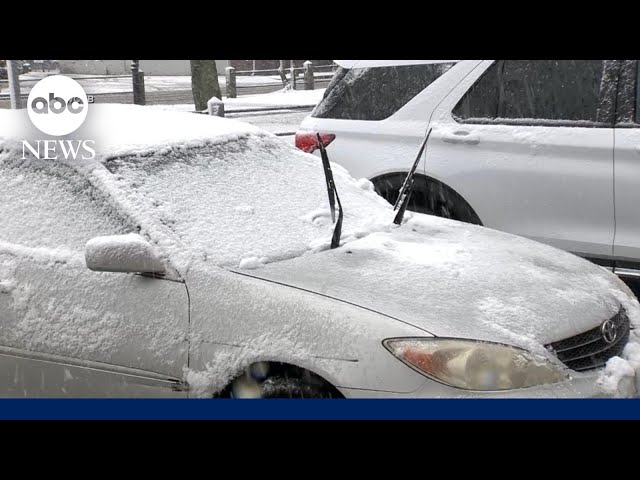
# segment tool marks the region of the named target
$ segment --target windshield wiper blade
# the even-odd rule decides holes
[[[394,219],[394,223],[398,225],[402,224],[403,217],[409,202],[412,193],[414,182],[414,176],[421,157],[426,147],[427,142],[431,133],[432,129],[430,128],[421,145],[419,151],[411,169],[406,178],[400,190],[399,195],[394,206],[394,210],[399,210]]]
[[[343,211],[342,207],[335,184],[328,156],[323,142],[319,133],[318,132],[317,139],[324,170],[330,207],[331,210],[332,222],[335,222],[335,227],[331,242],[331,249],[339,248],[343,216]],[[337,201],[339,210],[337,223],[335,217],[335,202]]]

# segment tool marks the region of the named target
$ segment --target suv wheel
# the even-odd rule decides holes
[[[426,177],[418,175],[414,177],[415,181],[413,191],[407,209],[413,211],[474,224],[482,225],[478,216],[468,204],[458,193],[439,181]],[[407,174],[401,173],[384,175],[373,181],[376,192],[393,205],[396,201]]]

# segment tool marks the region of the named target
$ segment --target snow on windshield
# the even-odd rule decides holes
[[[311,250],[320,250],[328,247],[333,229],[328,206],[326,186],[319,158],[302,153],[273,136],[250,134],[239,139],[210,145],[169,147],[157,153],[120,156],[104,159],[103,164],[111,175],[99,170],[93,173],[122,199],[121,200],[139,221],[144,230],[159,246],[165,247],[177,269],[185,269],[194,260],[235,267],[251,268],[267,263],[297,256]],[[377,225],[388,224],[392,216],[391,207],[373,191],[371,183],[367,181],[356,182],[341,167],[333,165],[336,181],[345,212],[343,231],[345,237],[362,236]]]
[[[0,195],[12,195],[19,191],[38,212],[36,225],[17,225],[12,236],[17,241],[20,231],[41,244],[40,231],[55,232],[50,223],[61,214],[50,211],[63,209],[70,224],[83,223],[73,235],[73,248],[81,247],[91,236],[138,231],[156,244],[178,269],[185,268],[194,260],[232,267],[252,268],[274,261],[328,248],[333,230],[329,209],[325,181],[320,158],[303,153],[274,136],[244,122],[188,113],[158,111],[130,105],[94,105],[83,127],[62,139],[95,139],[96,160],[31,160],[27,163],[35,168],[38,161],[47,172],[46,179],[37,184],[30,180],[22,182],[15,168],[5,182],[11,187]],[[391,207],[375,193],[370,182],[353,180],[342,167],[334,165],[334,175],[345,210],[343,238],[357,238],[382,225],[388,225],[392,217]],[[0,138],[4,137],[4,158],[14,160],[22,155],[21,138],[41,138],[30,126],[25,110],[0,112]],[[81,189],[95,197],[99,192],[109,199],[106,209],[116,208],[118,220],[125,228],[104,221],[94,229],[86,216],[95,216],[94,207],[72,199]],[[45,246],[55,248],[70,243],[64,236],[48,239]],[[90,182],[92,188],[78,187],[84,180],[62,172],[66,169],[79,174]],[[11,218],[21,218],[16,210]],[[67,233],[71,228],[56,229]],[[74,223],[74,218],[87,220]]]

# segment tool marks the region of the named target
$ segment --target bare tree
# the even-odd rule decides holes
[[[10,103],[12,109],[18,109],[22,108],[21,95],[19,76],[21,67],[19,66],[19,62],[15,60],[8,60],[7,65],[10,95]]]
[[[279,60],[279,65],[278,72],[279,74],[284,87],[287,87],[289,84],[286,77],[284,64],[285,60]]]
[[[190,60],[192,81],[192,91],[196,110],[201,111],[207,109],[207,101],[213,97],[221,98],[222,97],[218,79],[218,75],[215,60]]]

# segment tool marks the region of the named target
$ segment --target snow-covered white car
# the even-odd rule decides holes
[[[635,372],[640,348],[630,326],[640,324],[640,305],[617,276],[576,256],[524,238],[452,220],[408,212],[401,227],[392,222],[395,212],[367,180],[355,181],[340,165],[332,166],[344,218],[339,248],[329,248],[334,229],[329,208],[324,170],[317,157],[302,152],[254,126],[214,117],[119,105],[92,105],[86,122],[78,131],[55,141],[95,140],[96,158],[41,160],[23,148],[22,141],[43,138],[30,127],[25,111],[0,112],[0,396],[26,396],[439,397],[582,397],[635,394]]]
[[[346,167],[354,177],[371,179],[379,193],[393,202],[428,130],[432,129],[427,149],[417,169],[416,188],[410,209],[477,224],[531,238],[574,253],[617,272],[621,277],[640,279],[640,220],[636,211],[640,202],[640,168],[638,154],[640,143],[640,101],[637,60],[463,60],[381,60],[335,61],[343,66],[336,73],[321,102],[303,122],[295,142],[307,152],[316,148],[315,132],[321,132],[332,160]]]

